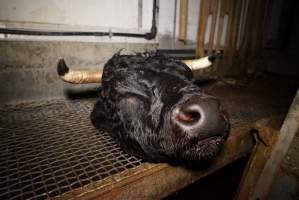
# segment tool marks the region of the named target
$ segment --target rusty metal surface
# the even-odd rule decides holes
[[[251,153],[251,155],[247,164],[245,171],[243,172],[243,176],[240,182],[238,190],[235,199],[242,200],[251,199],[253,193],[257,182],[267,161],[269,158],[273,149],[275,143],[277,139],[279,128],[283,120],[283,116],[276,116],[278,117],[262,119],[255,123],[254,128],[254,132],[251,133],[255,136],[255,146]]]
[[[114,142],[107,133],[97,131],[90,123],[89,116],[94,100],[67,101],[55,100],[38,103],[0,107],[0,131],[1,135],[0,146],[0,199],[43,199],[52,197],[63,198],[74,198],[78,197],[87,199],[96,197],[115,198],[127,197],[131,198],[141,196],[150,199],[158,197],[163,197],[181,188],[244,155],[249,152],[252,146],[252,142],[249,130],[254,121],[275,114],[285,113],[288,107],[288,97],[290,92],[283,94],[276,91],[269,92],[267,88],[263,90],[254,85],[246,84],[229,85],[220,83],[206,89],[219,97],[228,110],[232,123],[232,133],[222,154],[208,171],[195,172],[187,170],[181,167],[170,167],[165,164],[152,164],[144,163],[139,159],[125,154]]]

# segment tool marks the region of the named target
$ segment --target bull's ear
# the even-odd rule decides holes
[[[107,128],[109,128],[111,119],[110,120],[106,118],[110,115],[106,115],[109,114],[105,111],[107,111],[107,107],[101,96],[100,96],[91,113],[90,118],[93,125],[97,128],[107,130]]]

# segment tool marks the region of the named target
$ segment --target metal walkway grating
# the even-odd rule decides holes
[[[0,199],[44,199],[62,194],[66,192],[105,178],[141,164],[141,160],[128,155],[123,152],[107,133],[100,132],[93,127],[89,119],[89,114],[94,103],[90,101],[84,101],[67,103],[62,101],[54,101],[15,107],[0,109],[0,131],[1,135],[0,146]]]

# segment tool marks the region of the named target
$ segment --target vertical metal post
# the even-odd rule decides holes
[[[177,0],[175,0],[174,5],[174,11],[173,26],[173,30],[172,35],[173,33],[172,38],[172,48],[175,48],[176,38],[176,33],[177,17]]]

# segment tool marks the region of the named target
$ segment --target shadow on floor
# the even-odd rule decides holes
[[[204,178],[197,181],[191,185],[165,198],[164,200],[194,200],[203,199],[203,200],[207,199],[212,200],[216,199],[227,200],[232,200],[234,197],[241,179],[243,170],[245,169],[246,163],[249,157],[247,156],[236,161],[223,168],[212,174]]]

